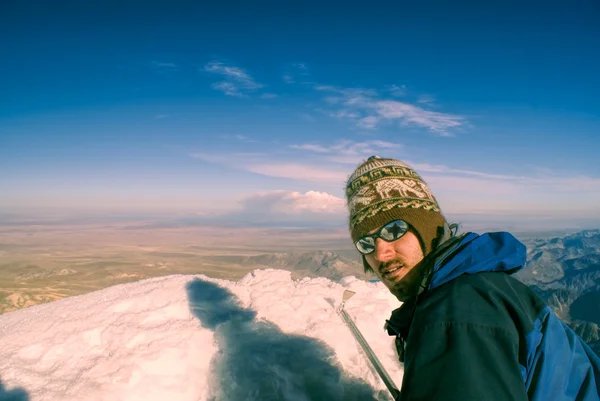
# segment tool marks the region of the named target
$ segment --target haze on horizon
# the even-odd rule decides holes
[[[474,227],[521,230],[600,227],[599,101],[595,89],[600,85],[600,30],[598,2],[585,1],[539,8],[530,3],[515,6],[499,1],[476,5],[365,4],[347,7],[304,1],[301,8],[273,1],[256,6],[240,1],[146,4],[125,0],[117,5],[94,1],[85,4],[5,1],[0,6],[3,59],[0,69],[0,221],[45,218],[135,218],[164,224],[186,218],[200,224],[336,227],[345,226],[344,182],[359,162],[373,154],[402,159],[423,175],[447,216]]]

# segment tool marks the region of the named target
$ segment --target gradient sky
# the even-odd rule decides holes
[[[600,73],[600,2],[578,1],[558,4],[494,2],[478,3],[430,2],[421,7],[408,2],[367,3],[297,2],[193,2],[18,1],[2,0],[0,12],[0,208],[6,210],[50,207],[71,210],[164,210],[211,214],[236,210],[267,215],[314,213],[329,216],[343,214],[343,182],[361,160],[373,154],[398,158],[412,165],[425,178],[446,213],[469,213],[553,216],[600,216]]]

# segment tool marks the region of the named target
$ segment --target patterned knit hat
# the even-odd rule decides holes
[[[391,221],[398,219],[404,220],[417,233],[425,256],[432,250],[432,244],[437,235],[438,228],[444,225],[446,221],[435,198],[421,177],[409,166],[398,160],[372,156],[358,167],[349,178],[346,185],[346,197],[349,210],[349,224],[352,240],[357,240],[371,231]]]

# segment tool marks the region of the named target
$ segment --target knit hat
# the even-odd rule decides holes
[[[443,226],[446,221],[435,198],[422,178],[408,165],[398,160],[371,156],[355,170],[346,183],[346,197],[349,210],[349,226],[352,238],[354,242],[371,231],[391,221],[399,219],[405,221],[418,235],[425,256],[432,250],[433,242],[437,235],[439,227]]]

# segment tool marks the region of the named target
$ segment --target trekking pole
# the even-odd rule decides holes
[[[349,328],[354,337],[383,381],[392,396],[394,400],[399,400],[400,392],[387,372],[375,354],[350,317],[344,309],[345,302],[353,296],[355,292],[348,290],[343,293],[343,297],[339,312],[342,318]]]

